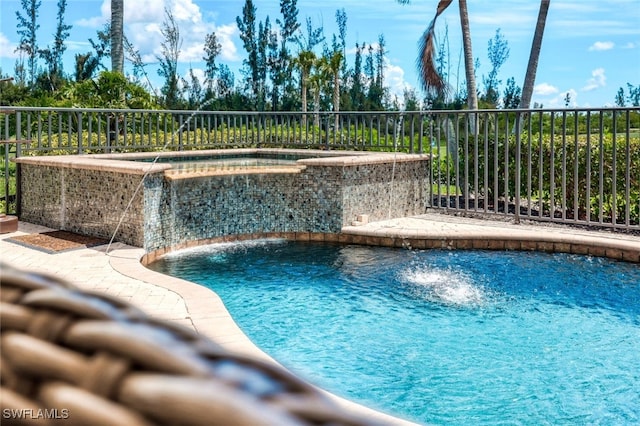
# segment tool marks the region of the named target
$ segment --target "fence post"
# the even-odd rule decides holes
[[[83,154],[83,150],[82,137],[83,133],[82,118],[82,112],[77,112],[77,116],[78,136],[78,154]]]
[[[516,224],[520,224],[520,203],[521,191],[520,189],[521,179],[521,119],[520,112],[517,112],[516,115],[516,131],[515,137],[516,141],[515,154],[516,158],[515,159],[515,205],[514,210],[515,217],[514,219]]]

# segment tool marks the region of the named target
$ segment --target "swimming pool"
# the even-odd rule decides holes
[[[152,269],[205,285],[218,293],[238,324],[255,343],[294,372],[332,392],[380,410],[423,423],[448,424],[494,424],[501,423],[554,424],[627,424],[640,422],[640,285],[640,268],[636,265],[583,256],[526,252],[457,251],[413,251],[375,247],[308,244],[279,241],[258,241],[208,246],[174,253],[151,265]]]

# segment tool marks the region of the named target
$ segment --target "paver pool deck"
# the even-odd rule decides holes
[[[143,249],[118,243],[112,244],[108,253],[106,245],[51,254],[5,241],[13,236],[50,231],[51,229],[21,221],[17,232],[0,234],[0,262],[24,271],[51,274],[68,281],[84,290],[100,291],[120,298],[138,307],[151,316],[181,324],[194,329],[217,342],[228,350],[271,359],[255,346],[242,332],[232,319],[218,296],[204,287],[152,271],[144,267],[140,261],[144,253]],[[342,231],[352,242],[376,244],[391,240],[411,248],[471,248],[561,251],[609,257],[638,263],[640,259],[640,236],[610,231],[595,231],[543,224],[528,224],[475,219],[432,213],[423,215],[345,227]],[[344,404],[372,419],[391,424],[409,424],[401,420],[389,417],[339,399],[339,403]]]

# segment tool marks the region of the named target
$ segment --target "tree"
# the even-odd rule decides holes
[[[111,45],[111,71],[124,73],[124,32],[123,28],[124,6],[124,0],[111,0],[111,23],[110,27]]]
[[[187,108],[191,110],[196,110],[201,104],[203,97],[203,93],[202,86],[199,79],[195,74],[193,68],[190,68],[189,73],[189,81],[186,85],[187,97]]]
[[[75,54],[75,63],[74,80],[77,82],[81,82],[92,78],[93,75],[97,69],[98,64],[96,61],[94,56],[90,53],[83,54]]]
[[[291,78],[287,77],[291,75],[293,64],[292,65],[293,57],[290,52],[289,45],[296,42],[296,35],[300,27],[298,16],[297,0],[280,0],[280,11],[282,15],[282,20],[278,19],[276,21],[280,28],[280,33],[278,38],[274,33],[271,42],[271,49],[270,62],[272,82],[272,107],[274,111],[278,110],[278,106],[280,103],[284,109],[292,109],[297,99],[296,90],[296,86]],[[282,88],[283,96],[280,102],[280,88]],[[280,43],[279,50],[277,47],[278,40]]]
[[[235,85],[235,78],[233,73],[230,69],[226,64],[221,64],[218,71],[217,88],[218,93],[222,96],[227,96],[231,94]]]
[[[321,26],[317,28],[314,28],[312,23],[311,18],[307,17],[306,22],[306,36],[300,30],[296,38],[300,51],[308,50],[306,51],[313,51],[315,47],[325,41],[324,28]]]
[[[341,50],[335,50],[328,56],[327,69],[333,77],[333,93],[332,97],[334,117],[334,127],[335,131],[338,131],[339,125],[339,118],[338,114],[340,109],[340,72],[344,58]]]
[[[518,108],[519,103],[520,105],[521,90],[515,83],[515,78],[511,77],[507,80],[503,100],[503,108],[508,109],[513,109]]]
[[[247,85],[255,100],[258,98],[259,86],[259,59],[258,44],[256,28],[256,9],[252,0],[245,0],[242,17],[236,17],[236,21],[239,31],[239,35],[243,43],[244,48],[247,53],[247,57],[243,60],[245,80]]]
[[[120,72],[102,71],[95,80],[87,80],[79,83],[69,88],[73,93],[74,104],[81,107],[96,108],[123,109],[149,109],[158,107],[151,100],[147,91],[141,86],[131,82]],[[111,124],[115,124],[115,119]]]
[[[404,110],[407,111],[420,111],[420,105],[415,89],[404,88],[403,92],[403,96]]]
[[[519,106],[521,108],[529,108],[533,92],[541,47],[548,9],[550,4],[550,0],[541,0],[540,7],[531,49],[523,86],[521,102]]]
[[[165,19],[161,27],[161,33],[164,37],[161,47],[161,56],[157,56],[159,64],[158,74],[165,79],[164,84],[161,90],[163,97],[163,101],[165,108],[174,109],[179,106],[181,95],[178,72],[177,68],[182,42],[177,24],[173,15],[170,10],[165,8]]]
[[[302,50],[294,60],[295,64],[299,67],[301,78],[300,77],[301,91],[301,95],[303,118],[303,125],[306,125],[307,99],[307,89],[311,70],[316,60],[316,56],[314,52],[309,50]]]
[[[90,38],[89,41],[92,47],[95,52],[95,56],[97,64],[97,68],[104,70],[108,69],[102,62],[105,57],[111,57],[111,24],[106,24],[102,30],[97,30],[97,41],[94,42],[94,40]]]
[[[386,44],[385,39],[382,33],[378,37],[378,47],[376,51],[376,83],[378,87],[383,88],[384,86],[384,70],[386,50],[385,49]]]
[[[365,98],[362,75],[362,53],[365,47],[364,42],[361,46],[356,42],[356,52],[353,71],[351,77],[351,104],[353,110],[361,111],[364,110]]]
[[[615,100],[615,105],[618,107],[625,107],[625,98],[624,89],[621,87],[620,87],[616,95]]]
[[[329,80],[332,80],[327,57],[323,56],[315,60],[313,66],[314,71],[309,77],[309,83],[310,91],[313,97],[314,115],[314,125],[317,129],[320,124],[319,120],[320,114],[319,116],[321,100],[320,98],[323,90],[326,86]]]
[[[111,43],[110,30],[111,26],[108,22],[102,30],[97,30],[97,42],[90,38],[89,40],[94,52],[88,52],[84,54],[75,54],[75,63],[74,78],[76,82],[80,82],[91,79],[100,69],[104,70],[108,69],[101,63],[105,56],[110,56],[110,47]]]
[[[387,93],[384,84],[384,66],[386,50],[385,49],[385,41],[384,37],[381,33],[378,38],[378,43],[375,49],[370,44],[369,51],[369,55],[367,58],[367,66],[371,68],[369,77],[370,81],[369,91],[367,96],[368,100],[367,110],[383,110],[385,107],[385,101]]]
[[[420,41],[419,54],[417,62],[422,85],[427,93],[434,91],[440,93],[447,91],[446,83],[443,78],[437,71],[435,58],[436,52],[434,40],[435,34],[435,24],[437,19],[446,9],[451,4],[453,0],[440,0],[438,4],[435,16],[429,24]],[[474,110],[478,108],[476,84],[468,13],[466,0],[458,0],[463,43],[466,82],[467,90],[467,105],[470,110]],[[411,0],[397,0],[402,4],[408,4]],[[475,126],[473,122],[469,122],[473,130]]]
[[[202,58],[205,62],[205,84],[207,92],[207,96],[213,96],[213,89],[216,73],[218,70],[218,66],[216,62],[218,56],[221,52],[222,45],[218,41],[215,31],[206,35],[204,49],[206,55]]]
[[[343,58],[346,58],[346,42],[347,20],[347,16],[344,8],[343,8],[336,11],[336,22],[338,26],[340,46],[342,48],[342,52]]]
[[[639,85],[635,87],[631,84],[627,82],[628,92],[629,92],[627,98],[631,106],[637,107],[640,106],[640,85]]]
[[[54,35],[54,41],[53,46],[39,51],[41,57],[44,59],[48,69],[50,80],[59,80],[63,78],[63,55],[66,48],[65,42],[69,35],[69,30],[73,27],[69,25],[64,24],[64,16],[67,4],[66,0],[58,0],[58,7],[56,31]]]
[[[271,31],[267,36],[267,43],[268,51],[266,61],[266,66],[269,72],[269,76],[271,80],[271,107],[273,111],[277,111],[279,102],[279,89],[285,80],[285,66],[287,66],[288,58],[287,60],[288,50],[281,48],[287,44],[285,43],[279,43],[278,37],[279,33],[276,31]]]
[[[266,79],[269,66],[268,53],[273,40],[271,28],[270,18],[267,16],[264,22],[260,22],[258,28],[258,55],[257,57],[258,61],[257,66],[258,72],[257,76],[258,78],[256,88],[257,86],[257,107],[258,111],[265,111],[267,88]]]
[[[500,68],[508,58],[509,52],[508,42],[500,32],[500,29],[498,29],[493,39],[490,39],[488,43],[488,56],[491,63],[492,67],[487,77],[482,79],[485,87],[485,92],[483,100],[494,108],[496,107],[499,99],[499,92],[498,88],[501,82],[498,78],[498,73]]]
[[[277,19],[276,21],[281,29],[280,33],[282,37],[282,42],[286,44],[286,43],[294,40],[294,36],[300,27],[298,20],[297,0],[280,0],[280,11],[282,15],[282,20]]]
[[[141,82],[141,77],[144,76],[146,80],[146,84],[149,90],[153,92],[157,98],[157,94],[153,86],[145,69],[147,64],[143,61],[142,57],[138,49],[136,49],[125,35],[123,39],[124,44],[124,48],[126,52],[127,56],[127,60],[131,62],[133,75],[135,82],[141,85],[144,85]]]
[[[40,26],[37,22],[41,0],[21,0],[21,6],[26,15],[24,16],[17,10],[16,15],[18,21],[17,28],[17,32],[20,36],[19,44],[15,51],[23,53],[27,58],[27,67],[26,69],[29,82],[32,86],[36,78],[38,49],[37,40],[37,31]]]
[[[467,105],[470,110],[478,110],[478,103],[475,76],[475,71],[473,61],[473,55],[472,51],[471,38],[466,0],[459,0],[460,19],[461,23],[463,40],[463,47],[465,62],[465,72],[467,88]],[[475,133],[475,126],[474,117],[470,115],[470,122],[471,128]]]

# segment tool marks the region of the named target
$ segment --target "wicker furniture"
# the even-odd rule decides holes
[[[361,418],[336,405],[315,388],[274,364],[230,353],[214,342],[184,327],[151,318],[133,306],[107,295],[81,291],[70,284],[53,277],[19,271],[5,265],[0,270],[1,331],[0,404],[3,424],[147,425],[356,425],[371,424],[373,420]]]

